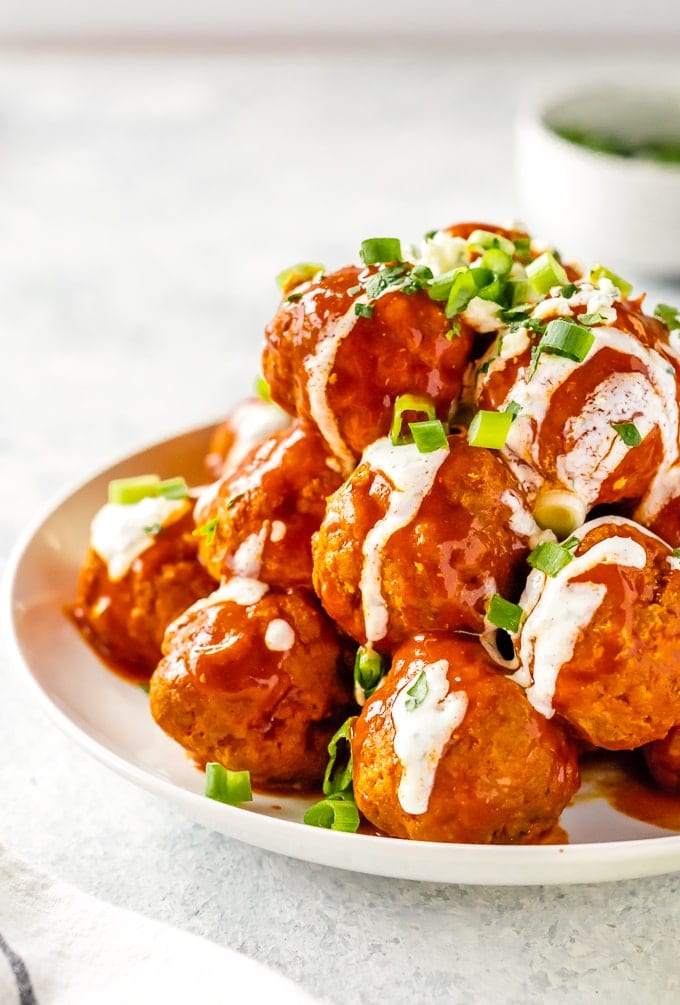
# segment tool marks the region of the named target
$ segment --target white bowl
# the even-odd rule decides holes
[[[680,164],[600,152],[557,135],[556,128],[580,128],[598,134],[609,134],[636,145],[672,138],[680,147],[680,93],[665,93],[595,84],[589,89],[547,99],[543,104],[522,110],[518,118],[516,141],[516,181],[518,202],[522,218],[531,233],[552,243],[569,259],[575,258],[587,265],[598,261],[613,269],[630,267],[643,274],[670,277],[680,276]]]

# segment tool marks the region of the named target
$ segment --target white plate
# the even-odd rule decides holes
[[[600,798],[582,799],[566,810],[560,823],[569,834],[569,843],[526,847],[459,845],[402,841],[367,835],[338,833],[305,826],[301,817],[308,800],[259,796],[246,807],[230,807],[202,797],[203,775],[190,765],[180,747],[164,735],[150,718],[145,692],[110,673],[91,652],[61,611],[74,597],[78,568],[86,549],[90,519],[105,498],[110,478],[154,471],[167,478],[180,472],[196,484],[204,478],[201,463],[211,426],[161,442],[120,462],[78,488],[28,532],[11,557],[4,582],[3,612],[22,673],[54,721],[93,756],[134,783],[179,805],[190,817],[214,829],[259,847],[328,866],[391,877],[452,883],[517,885],[592,882],[644,876],[680,870],[680,835],[619,814]]]

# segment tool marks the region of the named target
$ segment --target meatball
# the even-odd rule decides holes
[[[248,454],[270,435],[289,426],[292,418],[277,406],[258,397],[251,397],[238,403],[223,423],[217,426],[212,436],[205,462],[206,469],[211,478],[216,480],[232,472]]]
[[[186,612],[167,629],[163,647],[164,655],[150,682],[151,713],[161,728],[184,747],[200,765],[213,760],[232,770],[248,770],[255,785],[308,786],[321,780],[327,760],[327,744],[350,707],[351,684],[344,679],[341,649],[333,628],[311,594],[301,591],[275,592],[256,580],[234,578]]]
[[[395,398],[404,393],[427,394],[432,398],[439,418],[446,422],[453,401],[458,397],[472,341],[472,330],[463,322],[456,337],[451,337],[451,322],[445,315],[445,304],[431,299],[423,289],[408,295],[400,290],[385,292],[359,315],[354,309],[367,299],[354,293],[376,273],[376,268],[347,267],[299,287],[294,300],[285,300],[267,329],[262,371],[270,386],[272,398],[285,409],[315,424],[342,466],[343,473],[349,474],[364,448],[389,430]],[[403,265],[404,275],[411,266]]]
[[[585,742],[611,750],[631,749],[665,736],[673,724],[680,721],[680,562],[664,542],[629,520],[619,517],[604,517],[585,524],[574,536],[573,558],[551,577],[534,568],[519,603],[524,613],[517,649],[521,666],[513,678],[528,689],[527,696],[536,709],[549,718],[557,712]]]
[[[319,528],[325,509],[326,499],[342,482],[336,463],[318,433],[297,422],[289,429],[275,433],[248,455],[235,471],[207,489],[197,504],[196,521],[204,532],[200,534],[200,555],[205,566],[216,579],[237,575],[255,578],[282,587],[295,586],[312,587],[311,535]]]
[[[358,808],[369,821],[391,836],[432,841],[476,843],[530,843],[554,826],[580,782],[576,750],[559,723],[548,720],[533,709],[519,686],[493,670],[477,641],[468,638],[433,634],[417,636],[398,649],[390,672],[363,710],[355,725],[352,745],[354,790]]]
[[[680,794],[680,725],[675,725],[666,736],[649,744],[643,748],[643,753],[651,775],[661,788],[671,793]]]
[[[147,497],[133,505],[107,504],[94,519],[92,527],[91,545],[79,575],[77,599],[69,612],[80,630],[105,661],[126,674],[144,679],[149,677],[161,656],[161,644],[166,626],[196,600],[214,590],[215,582],[198,561],[191,500],[171,501]]]
[[[313,544],[315,588],[328,614],[349,634],[361,643],[371,642],[382,652],[391,652],[408,637],[421,630],[456,630],[483,631],[486,604],[496,591],[510,598],[522,588],[519,580],[529,548],[527,539],[538,529],[525,506],[522,489],[496,452],[468,446],[462,434],[449,436],[449,448],[421,454],[413,443],[394,447],[387,437],[368,447],[358,468],[329,500],[326,515]]]
[[[502,452],[535,498],[545,491],[560,489],[574,493],[583,505],[583,514],[596,505],[636,501],[649,494],[649,510],[667,473],[678,457],[678,362],[668,348],[663,324],[641,313],[640,302],[625,302],[609,279],[600,279],[598,285],[582,282],[569,297],[553,295],[537,305],[528,324],[504,331],[477,369],[476,406],[486,410],[503,410],[512,401],[518,410]],[[529,326],[544,325],[559,317],[576,323],[587,312],[601,319],[589,329],[594,341],[582,362],[540,348],[540,334]]]

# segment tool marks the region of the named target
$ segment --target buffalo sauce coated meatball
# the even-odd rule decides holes
[[[205,566],[217,579],[237,575],[256,578],[283,587],[312,585],[311,535],[319,527],[324,513],[327,496],[341,484],[337,463],[318,434],[297,422],[290,428],[274,434],[248,455],[236,470],[206,490],[197,504],[196,521],[206,532],[200,534],[200,555]]]
[[[557,291],[535,307],[528,323],[503,332],[484,360],[477,377],[476,404],[482,410],[503,410],[512,401],[518,411],[502,451],[535,498],[549,489],[571,491],[582,503],[583,515],[595,505],[637,501],[648,495],[652,512],[661,484],[678,457],[678,361],[668,347],[664,325],[641,312],[640,303],[623,301],[619,290],[606,278],[594,284],[582,282],[568,298]],[[549,326],[552,322],[578,324],[585,354],[582,360],[552,351],[540,331],[532,331],[531,324]],[[586,315],[591,325],[579,324]]]
[[[446,318],[444,303],[433,301],[423,289],[409,295],[400,291],[386,292],[367,307],[368,317],[356,314],[356,304],[367,299],[354,291],[377,271],[350,266],[299,287],[294,301],[285,300],[266,330],[266,343],[263,356],[263,373],[270,386],[272,398],[285,409],[316,425],[331,451],[339,458],[345,475],[351,471],[363,448],[389,430],[395,398],[404,393],[429,394],[441,420],[447,420],[452,402],[458,397],[472,341],[472,330],[463,322],[456,337],[451,337],[451,321]]]
[[[390,652],[418,630],[464,630],[482,632],[487,601],[497,592],[508,598],[517,591],[530,536],[538,530],[525,505],[522,490],[500,457],[494,451],[470,447],[461,435],[453,435],[448,438],[449,448],[421,454],[415,444],[395,446],[385,437],[366,449],[359,467],[330,499],[324,520],[313,544],[315,588],[327,612],[346,632],[361,643],[372,642],[379,651]]]
[[[258,397],[251,397],[240,402],[236,405],[225,420],[217,426],[212,436],[205,462],[206,469],[212,479],[216,480],[232,472],[253,449],[260,445],[263,440],[278,431],[287,428],[291,422],[291,418],[277,406]]]
[[[519,603],[524,613],[517,649],[521,666],[513,678],[527,688],[528,700],[545,716],[560,715],[585,742],[611,750],[632,749],[665,736],[680,717],[680,564],[668,545],[633,522],[619,517],[604,517],[585,524],[575,535],[573,557],[552,576],[534,568]]]
[[[651,775],[660,787],[671,793],[680,794],[680,726],[675,725],[666,736],[649,744],[643,748],[643,754]]]
[[[531,842],[552,828],[580,783],[576,749],[561,726],[536,713],[517,684],[496,672],[476,640],[460,636],[418,635],[398,649],[390,673],[365,705],[355,725],[352,743],[354,790],[358,808],[369,821],[391,836],[432,841],[479,843]]]
[[[168,628],[163,645],[164,656],[152,678],[150,688],[151,711],[159,726],[185,748],[199,764],[214,760],[231,770],[249,770],[256,785],[308,785],[320,781],[326,764],[328,741],[347,713],[350,702],[350,685],[344,681],[342,656],[336,633],[311,594],[302,591],[274,592],[256,580],[231,579],[210,596],[193,606]]]
[[[107,504],[93,520],[90,548],[79,576],[77,599],[70,612],[75,622],[97,651],[120,670],[144,678],[150,675],[161,656],[161,644],[166,626],[196,600],[214,590],[215,582],[200,564],[197,557],[197,540],[194,534],[193,503],[188,500],[172,501],[148,498],[131,505]]]

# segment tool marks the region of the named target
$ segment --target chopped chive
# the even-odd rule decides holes
[[[527,560],[529,565],[551,577],[556,576],[558,572],[573,560],[573,555],[567,546],[551,542],[541,542],[530,554]]]
[[[182,476],[177,477],[168,479],[161,481],[158,485],[158,489],[157,494],[169,500],[179,500],[188,497],[188,487],[186,481]]]
[[[401,244],[399,239],[395,238],[373,238],[362,241],[360,254],[363,262],[366,265],[395,262],[402,262]]]
[[[477,288],[475,280],[471,270],[466,268],[461,268],[456,270],[447,302],[445,312],[447,318],[450,318],[463,311],[467,306],[472,298],[477,295]]]
[[[338,793],[316,803],[305,812],[303,820],[306,825],[350,833],[355,833],[359,827],[360,821],[359,814],[353,798],[350,793]]]
[[[302,292],[294,292],[285,297],[287,302],[292,303],[298,302],[302,297]]]
[[[486,616],[489,622],[499,628],[504,629],[512,633],[516,633],[519,629],[523,613],[522,608],[518,605],[508,601],[498,594],[494,594],[491,598],[487,607]]]
[[[409,427],[415,443],[420,453],[427,453],[442,449],[448,449],[448,441],[445,429],[440,420],[435,419],[433,420],[409,423]]]
[[[197,536],[205,537],[208,544],[212,544],[214,540],[218,524],[218,518],[214,518],[209,521],[196,528],[192,533]]]
[[[423,669],[413,683],[406,691],[407,698],[405,702],[405,709],[408,711],[413,711],[423,703],[429,691],[429,688],[425,671]]]
[[[156,536],[161,532],[162,528],[161,524],[157,523],[152,524],[144,527],[143,530],[144,533],[150,536]]]
[[[674,307],[669,305],[659,303],[654,310],[654,316],[663,322],[670,331],[680,331],[680,309]]]
[[[324,266],[318,263],[301,262],[285,269],[276,276],[276,281],[284,295],[287,295],[298,286],[305,282],[313,279],[324,271]]]
[[[558,355],[579,362],[583,362],[591,348],[595,340],[593,335],[587,328],[563,319],[553,319],[547,326],[538,346],[538,351]]]
[[[215,762],[209,762],[206,766],[205,796],[214,800],[229,804],[233,804],[252,801],[252,792],[249,771],[232,771]]]
[[[595,265],[590,272],[590,281],[594,282],[604,277],[611,281],[614,286],[618,288],[623,299],[628,299],[631,293],[633,288],[631,284],[613,272],[601,265]]]
[[[371,318],[373,314],[374,308],[371,304],[360,302],[356,302],[354,306],[355,314],[360,317],[367,318]]]
[[[402,445],[411,442],[411,436],[403,430],[403,417],[406,412],[424,413],[428,421],[436,418],[436,410],[432,400],[428,395],[410,394],[404,394],[397,397],[394,404],[393,417],[390,434],[392,445]]]
[[[159,476],[153,474],[111,480],[108,486],[108,502],[120,505],[132,505],[149,496],[154,497],[158,495],[158,488],[161,482]]]
[[[384,674],[383,662],[381,656],[370,647],[360,646],[356,654],[354,668],[354,678],[355,684],[365,699],[369,698],[374,692],[383,678]]]
[[[499,249],[511,256],[515,253],[516,246],[514,242],[496,233],[479,229],[472,232],[467,240],[468,247],[475,250],[485,251],[489,249]]]
[[[506,411],[502,412],[479,410],[473,418],[468,429],[468,445],[475,447],[483,447],[493,449],[501,449],[505,444],[514,416],[512,412]]]
[[[548,293],[552,288],[557,286],[561,287],[568,283],[568,275],[553,253],[545,252],[526,266],[526,272],[529,283],[538,294],[542,296]]]
[[[639,446],[642,442],[642,437],[636,426],[630,422],[624,422],[622,423],[611,423],[612,427],[619,436],[626,446],[631,447]]]
[[[269,384],[262,376],[258,376],[255,382],[255,390],[257,395],[267,404],[271,404],[272,402]]]
[[[326,796],[345,791],[352,786],[352,750],[351,746],[352,730],[357,716],[351,716],[343,723],[330,740],[328,746],[329,759],[325,771],[322,789]]]

